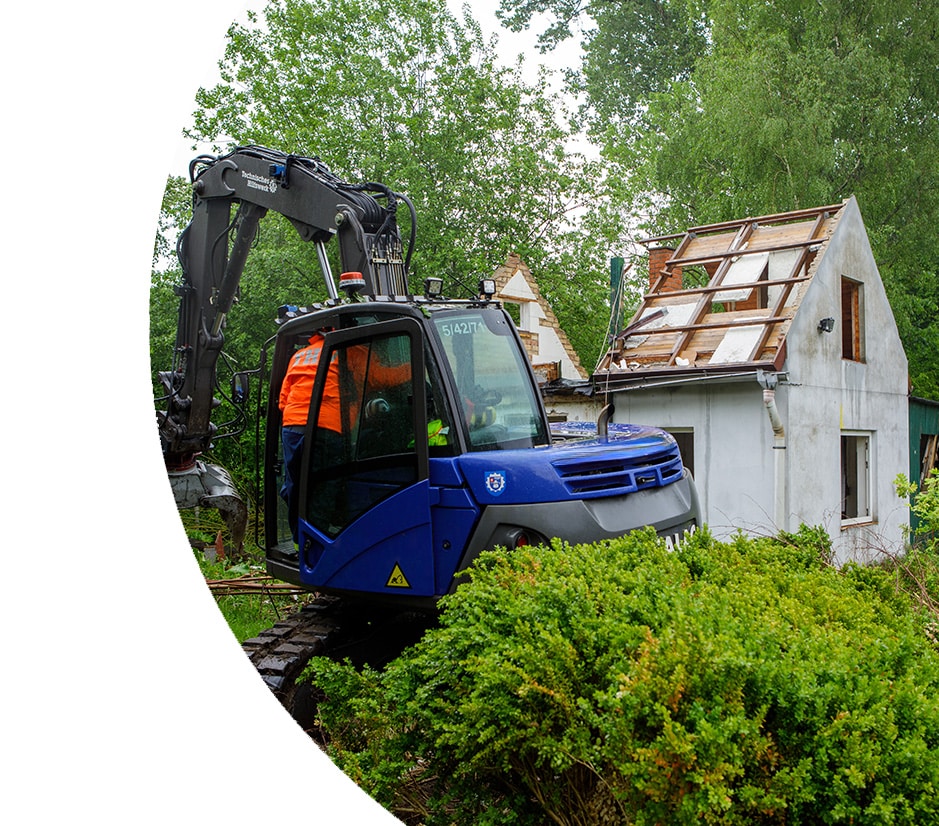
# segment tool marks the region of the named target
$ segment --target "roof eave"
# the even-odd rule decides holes
[[[612,392],[634,390],[668,385],[672,386],[699,383],[725,383],[755,380],[760,372],[779,373],[781,368],[772,361],[757,361],[759,362],[733,363],[691,368],[678,366],[672,367],[654,367],[595,373],[590,377],[597,392]]]

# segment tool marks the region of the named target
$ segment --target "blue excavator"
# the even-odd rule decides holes
[[[204,459],[221,434],[211,418],[222,394],[237,405],[247,399],[247,374],[235,374],[226,389],[217,380],[225,328],[260,221],[269,210],[287,217],[304,241],[314,244],[328,299],[271,309],[278,323],[269,373],[263,441],[263,531],[259,534],[269,574],[315,595],[303,610],[243,645],[263,678],[301,725],[310,725],[311,688],[297,679],[311,656],[325,655],[378,664],[391,658],[432,624],[437,601],[457,588],[461,575],[484,550],[502,547],[510,550],[559,537],[574,544],[618,537],[645,525],[674,542],[696,528],[699,518],[698,497],[675,440],[664,430],[643,426],[606,427],[602,416],[595,435],[574,439],[553,438],[534,372],[510,315],[494,297],[495,283],[483,277],[475,296],[444,298],[441,279],[427,277],[416,291],[408,282],[417,219],[410,199],[378,183],[346,184],[321,161],[247,145],[220,156],[199,156],[192,163],[193,216],[176,245],[182,269],[179,322],[173,368],[159,374],[164,390],[157,416],[167,471],[178,507],[218,507],[227,522],[232,543],[240,547],[246,534],[247,508],[225,469]],[[293,518],[283,495],[285,467],[281,436],[280,391],[292,357],[316,336],[322,343],[293,490]],[[403,204],[411,212],[407,246],[398,229],[397,211]],[[341,275],[333,276],[326,245],[337,242]],[[341,424],[335,426],[337,393]]]

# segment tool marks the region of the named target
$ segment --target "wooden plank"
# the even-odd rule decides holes
[[[762,226],[755,230],[747,249],[752,250],[789,245],[798,245],[808,240],[815,240],[822,241],[829,222],[828,216],[820,215],[818,220],[777,226]]]
[[[674,345],[669,359],[669,363],[673,362],[680,351],[691,348],[701,350],[690,342],[692,332],[683,332]],[[729,247],[738,249],[744,246],[752,229],[752,224],[742,225]],[[691,320],[693,324],[697,323],[709,310],[711,302],[707,295],[702,295],[698,301],[695,313]],[[710,285],[717,286],[721,284],[730,264],[730,259],[725,259],[720,264],[710,281]]]
[[[705,259],[712,256],[719,255],[730,249],[736,237],[736,233],[726,233],[718,235],[702,236],[696,236],[679,255],[677,249],[675,258],[682,261],[698,259]]]
[[[646,295],[644,299],[655,299],[649,302],[649,306],[657,306],[661,303],[673,301],[678,304],[682,299],[687,300],[688,296],[694,295],[713,294],[725,288],[720,285],[715,286],[709,286],[665,293],[658,296]],[[772,279],[764,281],[755,282],[753,286],[768,287],[799,283],[805,281],[810,280],[809,276],[798,276],[791,278]]]
[[[840,203],[819,207],[735,220],[690,228],[687,232],[702,234],[724,230],[735,230],[746,223],[773,224],[791,222],[803,217],[813,217],[825,211],[833,215],[843,209],[844,203]],[[663,242],[681,237],[685,233],[679,233],[643,239],[640,243],[645,244]]]
[[[923,484],[937,465],[939,446],[937,443],[939,436],[934,434],[927,437],[926,448],[922,460],[920,484],[921,489]]]

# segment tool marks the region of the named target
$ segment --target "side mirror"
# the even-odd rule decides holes
[[[235,373],[231,379],[231,395],[234,404],[239,407],[243,406],[247,403],[249,396],[249,379],[246,373]]]

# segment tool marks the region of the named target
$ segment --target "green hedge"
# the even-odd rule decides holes
[[[598,545],[572,546],[556,541],[550,547],[484,555],[455,595],[445,601],[440,625],[381,673],[317,659],[308,672],[328,696],[319,713],[337,765],[407,823],[446,824],[924,823],[939,822],[939,661],[912,606],[888,572],[872,568],[831,569],[825,533],[804,528],[796,535],[718,543],[703,530],[680,550],[670,554],[650,530]]]

